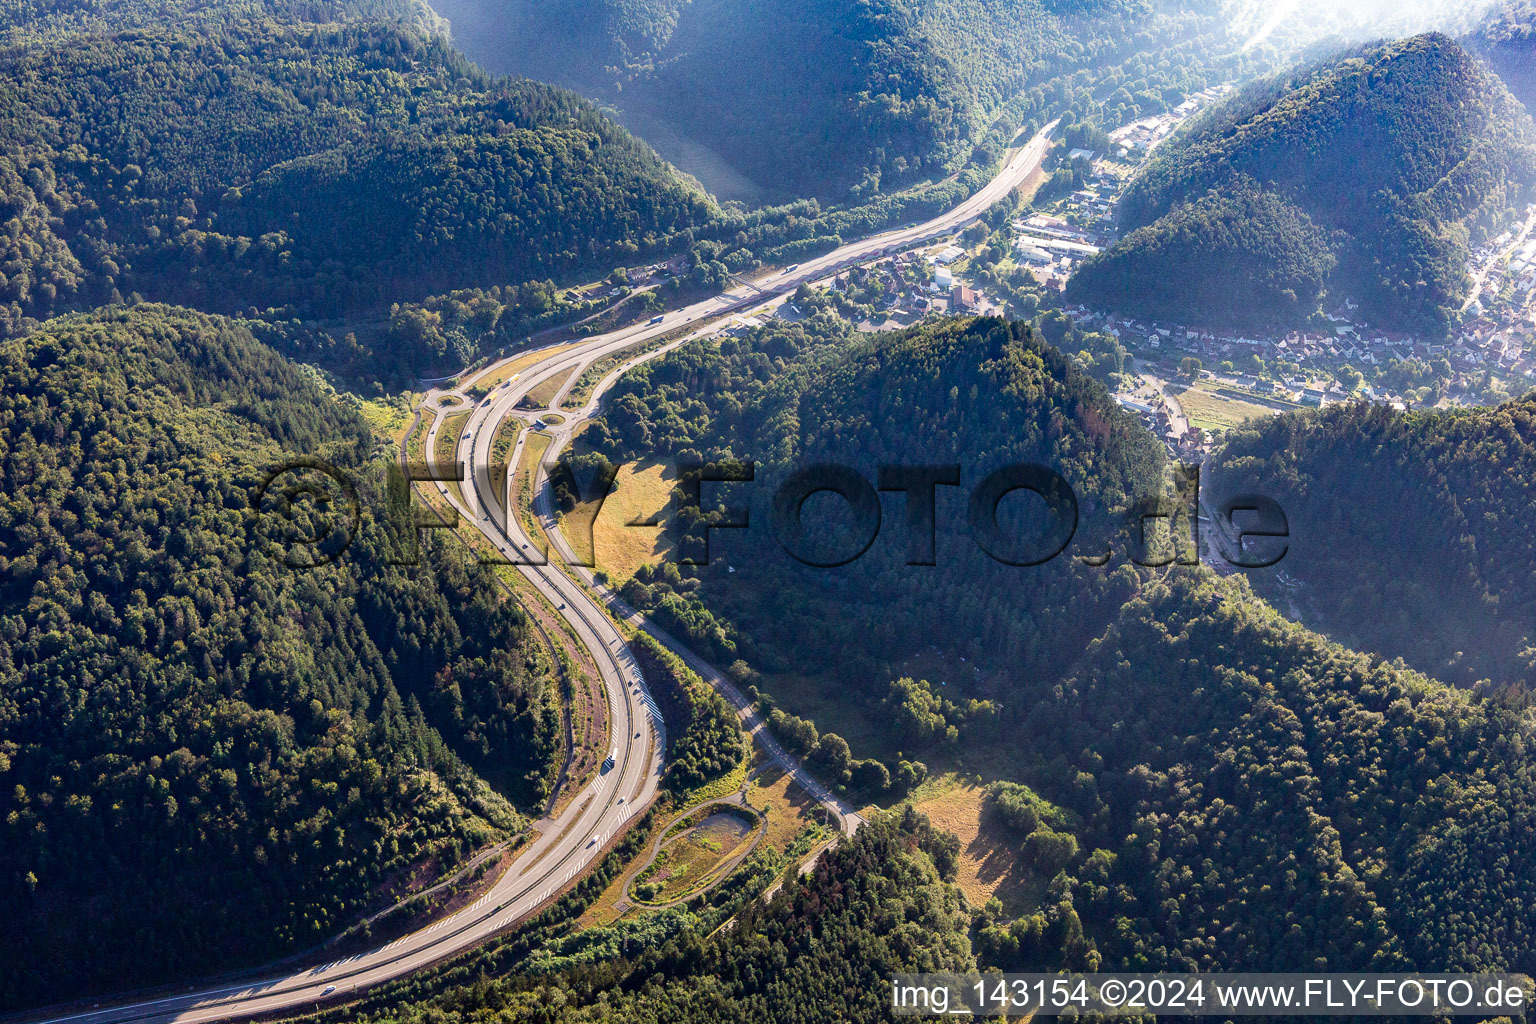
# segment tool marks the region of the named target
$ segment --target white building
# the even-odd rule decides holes
[[[932,258],[934,262],[943,266],[947,266],[959,259],[964,255],[964,250],[958,246],[951,245],[942,250]]]

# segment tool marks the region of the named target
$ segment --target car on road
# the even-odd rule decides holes
[[[337,990],[335,985],[328,986],[322,991],[321,996],[326,996],[332,994]]]

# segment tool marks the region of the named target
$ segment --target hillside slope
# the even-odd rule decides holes
[[[160,306],[62,320],[0,346],[0,569],[0,912],[8,923],[0,942],[0,1008],[188,978],[313,946],[359,915],[381,885],[430,856],[445,864],[519,825],[508,798],[536,807],[550,786],[560,738],[554,686],[521,614],[501,600],[486,570],[440,552],[416,567],[390,564],[403,549],[383,516],[382,464],[368,462],[372,439],[361,418],[323,393],[308,376],[228,322]],[[358,538],[336,563],[308,570],[291,568],[279,518],[251,515],[270,470],[297,456],[345,466],[360,484]],[[344,522],[345,494],[319,480],[333,505],[314,505],[310,524]],[[503,783],[496,793],[468,767],[473,763]]]
[[[135,294],[223,313],[266,311],[272,318],[386,317],[389,306],[455,287],[511,283],[599,268],[683,247],[716,215],[713,203],[610,119],[570,92],[529,81],[493,81],[438,39],[386,24],[282,24],[233,20],[214,34],[160,27],[21,44],[0,52],[0,135],[10,147],[0,161],[0,196],[16,227],[0,243],[0,327],[15,332],[30,321]],[[422,351],[412,369],[424,369],[443,354]]]
[[[1430,35],[1371,47],[1248,87],[1199,119],[1168,145],[1128,188],[1118,213],[1124,237],[1110,250],[1085,262],[1068,287],[1072,299],[1139,315],[1209,325],[1295,324],[1316,310],[1325,292],[1330,304],[1355,299],[1367,319],[1384,326],[1444,334],[1466,295],[1468,245],[1500,226],[1510,209],[1529,200],[1536,177],[1536,129],[1499,80],[1449,37]]]
[[[616,105],[629,125],[722,191],[729,181],[744,198],[770,200],[811,195],[838,202],[861,199],[943,174],[970,153],[1012,96],[1063,75],[1050,98],[1060,101],[1101,75],[1138,90],[1138,73],[1114,75],[1113,65],[1209,30],[1208,13],[1201,4],[1146,5],[1115,0],[856,0],[814,0],[788,5],[767,0],[617,0],[442,0],[434,6],[450,20],[455,42],[488,67],[566,85]],[[1186,74],[1199,75],[1197,55],[1181,54]]]
[[[994,931],[996,955],[1009,964],[1049,963],[1070,908],[1108,965],[1139,970],[1424,970],[1434,963],[1455,970],[1531,969],[1536,963],[1536,936],[1526,909],[1536,897],[1536,875],[1516,852],[1536,839],[1536,756],[1529,741],[1536,717],[1528,706],[1483,700],[1379,659],[1345,650],[1285,621],[1238,582],[1180,574],[1145,585],[1066,681],[1017,679],[1015,697],[1026,709],[1012,734],[1029,736],[1039,768],[1027,773],[1042,793],[1083,815],[1082,856],[1069,867],[1071,899]]]
[[[711,634],[706,642],[723,665],[741,656],[769,671],[814,674],[839,664],[856,679],[849,696],[874,701],[886,696],[886,667],[935,643],[975,658],[988,667],[1008,663],[1027,671],[1069,657],[1096,635],[1125,594],[1109,570],[1082,571],[1073,555],[1094,556],[1119,535],[1119,511],[1161,490],[1162,450],[1104,390],[1025,326],[994,319],[957,319],[883,335],[858,336],[819,316],[806,325],[771,328],[741,338],[692,344],[622,380],[586,439],[616,461],[650,456],[756,459],[755,482],[729,504],[752,500],[750,530],[712,534],[709,566],[680,581],[673,566],[635,578],[625,595],[683,629],[690,618],[677,600],[692,592],[735,628]],[[776,541],[768,499],[791,474],[822,461],[855,467],[871,483],[885,465],[961,465],[963,485],[936,488],[932,565],[908,565],[907,528],[898,497],[891,498],[877,539],[853,562],[828,569],[802,564]],[[970,536],[967,491],[1001,465],[1038,462],[1057,469],[1077,492],[1079,527],[1066,555],[1034,568],[1007,567],[985,555]],[[804,554],[822,562],[860,548],[848,517],[837,510],[819,516],[807,505]],[[1002,506],[1001,523],[1033,536],[1045,519],[1022,500]],[[690,538],[682,550],[703,554],[703,519],[685,511],[671,525]]]
[[[898,798],[920,773],[913,760],[1026,784],[1067,813],[1027,822],[1013,842],[975,854],[1037,872],[1047,896],[1012,920],[999,907],[977,908],[975,945],[983,962],[1010,969],[1248,970],[1267,969],[1407,970],[1448,963],[1465,970],[1536,967],[1536,942],[1526,910],[1536,898],[1536,877],[1517,852],[1536,838],[1535,718],[1527,700],[1486,700],[1381,658],[1352,651],[1285,620],[1238,579],[1220,580],[1201,568],[1128,566],[1122,546],[1102,569],[1068,556],[1032,569],[969,558],[964,503],[939,491],[938,565],[904,565],[902,498],[893,494],[874,546],[852,565],[824,570],[785,564],[760,526],[769,511],[754,503],[748,531],[714,531],[709,568],[642,569],[623,594],[684,637],[766,693],[779,737],[857,799]],[[715,360],[687,347],[657,362],[610,406],[604,431],[623,456],[682,454],[758,459],[755,487],[770,494],[787,469],[847,460],[873,479],[869,465],[962,462],[967,468],[1027,457],[1058,467],[1079,490],[1083,529],[1066,554],[1097,560],[1115,534],[1096,525],[1125,493],[1156,493],[1159,464],[1146,432],[1116,415],[1102,392],[1024,327],[978,318],[867,338],[841,336],[815,319],[725,339]],[[1428,480],[1457,475],[1453,461],[1490,463],[1484,485],[1512,501],[1527,485],[1519,467],[1503,485],[1491,458],[1525,428],[1499,421],[1484,444],[1422,470]],[[1425,505],[1399,489],[1367,508],[1383,537],[1396,534],[1410,551],[1435,544],[1402,519]],[[1531,562],[1520,535],[1490,553],[1516,575]],[[744,485],[733,485],[705,507],[744,505]],[[1496,525],[1480,497],[1467,502],[1463,515]]]
[[[1282,504],[1291,523],[1292,537],[1281,569],[1304,585],[1294,599],[1317,627],[1355,646],[1390,657],[1401,656],[1427,672],[1467,686],[1479,681],[1536,683],[1536,595],[1529,569],[1536,555],[1524,523],[1532,512],[1531,485],[1536,478],[1536,400],[1522,399],[1493,410],[1397,413],[1373,406],[1344,406],[1308,415],[1271,418],[1251,428],[1233,432],[1208,465],[1213,494],[1264,493]],[[1266,592],[1280,594],[1269,572]]]
[[[1536,110],[1536,3],[1531,0],[1506,0],[1494,5],[1477,29],[1467,37],[1466,44],[1486,60],[1508,85],[1512,93],[1530,110]]]
[[[84,33],[100,34],[132,29],[152,29],[174,24],[184,29],[219,31],[233,22],[270,19],[285,22],[383,21],[409,27],[425,34],[447,35],[447,23],[423,0],[0,0],[0,33],[9,44],[53,40]]]

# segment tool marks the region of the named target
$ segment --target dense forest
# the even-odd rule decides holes
[[[681,255],[661,303],[948,204],[977,186],[1017,130],[1059,114],[1079,141],[1251,68],[1205,0],[718,0],[565,0],[516,4],[494,25],[474,0],[0,0],[0,794],[0,1011],[190,979],[306,950],[487,844],[514,838],[551,795],[564,736],[553,664],[507,590],[459,546],[426,538],[419,561],[379,444],[359,411],[292,355],[388,384],[589,310],[557,283]],[[624,598],[731,675],[786,747],[853,804],[895,805],[797,871],[822,827],[753,850],[724,883],[687,904],[590,926],[586,913],[648,844],[660,814],[643,814],[589,872],[518,928],[321,1016],[382,1024],[886,1020],[892,972],[948,970],[1536,970],[1536,725],[1529,509],[1536,400],[1458,414],[1335,408],[1237,428],[1205,468],[1207,489],[1273,495],[1292,523],[1285,572],[1223,579],[1189,562],[1189,476],[1108,392],[1127,351],[1050,310],[1032,324],[962,317],[864,336],[838,316],[875,299],[855,272],[844,294],[804,300],[801,319],[693,341],[623,377],[578,445],[577,460],[674,460],[686,468],[665,525],[682,556],[618,582]],[[1260,83],[1194,121],[1130,189],[1121,244],[1085,266],[1074,296],[1157,317],[1295,320],[1348,295],[1379,322],[1441,332],[1459,304],[1467,246],[1532,195],[1536,135],[1508,92],[1457,43],[1432,35],[1358,50]],[[749,751],[731,704],[643,634],[632,647],[669,727],[665,788],[674,799],[738,771]],[[929,777],[930,766],[987,771],[980,812],[1030,879],[1025,898],[966,904],[960,842],[900,802]],[[568,85],[730,160],[775,207],[721,204]],[[1510,0],[1466,44],[1502,69],[1529,55],[1529,0]],[[509,63],[563,83],[493,78],[452,49],[441,10],[461,43],[510,45]],[[774,500],[805,469],[836,464],[849,499]],[[1047,467],[1035,494],[980,489],[1022,462]]]
[[[988,789],[988,806],[1016,836],[1018,859],[1049,882],[1037,906],[1012,919],[997,905],[973,908],[973,935],[982,962],[1013,969],[1104,968],[1159,970],[1510,968],[1535,967],[1529,920],[1536,884],[1518,852],[1536,838],[1536,767],[1530,747],[1533,713],[1517,693],[1475,696],[1373,655],[1356,653],[1286,621],[1246,586],[1193,567],[1075,566],[1065,558],[1031,570],[967,562],[939,500],[938,566],[882,566],[875,552],[904,535],[886,527],[865,559],[835,570],[787,566],[746,530],[714,533],[710,567],[641,571],[624,593],[717,658],[760,688],[776,732],[815,763],[823,736],[777,682],[834,658],[845,718],[864,713],[906,751],[929,749],[1004,769],[1007,781]],[[1101,391],[1026,328],[984,320],[949,322],[876,337],[844,337],[817,321],[779,326],[675,352],[635,376],[609,408],[604,429],[615,453],[758,459],[757,486],[769,491],[787,466],[867,454],[890,461],[1043,457],[1078,485],[1084,465],[1096,470],[1079,494],[1084,506],[1121,507],[1104,485],[1156,488],[1158,457],[1135,426],[1121,426]],[[1445,460],[1425,459],[1424,480],[1456,478],[1449,452],[1488,467],[1479,484],[1456,483],[1463,516],[1495,529],[1499,495],[1516,507],[1524,472],[1493,456],[1514,449],[1527,413],[1502,409],[1479,445],[1444,441]],[[897,675],[897,661],[927,644],[971,659],[978,681],[950,678],[948,689]],[[1386,510],[1427,507],[1400,487],[1364,506],[1386,544],[1394,535]],[[746,501],[736,490],[676,516],[682,531]],[[1531,557],[1505,534],[1486,556],[1506,566],[1512,583]],[[1437,543],[1411,532],[1401,540],[1416,552]],[[1106,537],[1085,520],[1087,555]],[[1382,478],[1402,472],[1399,460],[1380,460]],[[1376,475],[1348,467],[1367,489]],[[1359,451],[1381,451],[1368,430]],[[1277,463],[1255,450],[1255,465]]]
[[[771,206],[722,205],[592,104],[557,86],[487,75],[453,48],[437,15],[417,0],[224,0],[200,5],[178,0],[20,0],[0,7],[0,128],[9,145],[0,162],[0,206],[10,219],[0,246],[0,334],[14,335],[53,315],[142,297],[245,318],[263,341],[369,390],[456,370],[484,353],[595,311],[556,284],[605,278],[614,268],[681,256],[683,265],[649,301],[668,302],[725,286],[729,274],[796,261],[897,221],[934,215],[982,185],[1018,129],[1061,113],[1108,123],[1163,108],[1245,64],[1221,45],[1219,28],[1197,9],[1147,13],[1134,6],[1093,5],[1082,36],[1063,37],[1059,57],[982,62],[992,36],[1034,39],[1065,12],[1014,11],[1028,25],[992,24],[983,3],[882,14],[869,5],[803,15],[847,20],[866,77],[850,114],[828,112],[829,84],[815,85],[780,133],[733,88],[745,59],[768,61],[763,73],[841,73],[813,44],[823,35],[791,27],[782,47],[752,46],[737,60],[703,63],[731,79],[688,94],[742,102],[739,123],[716,111],[707,122],[733,132],[734,146],[782,163]],[[927,82],[935,74],[972,99],[937,102]],[[809,198],[832,190],[840,206]],[[874,146],[872,155],[847,142],[857,137]],[[780,11],[757,13],[782,29]],[[930,60],[929,44],[955,56]]]
[[[1163,561],[1165,550],[1141,543],[1128,510],[1149,509],[1169,491],[1161,447],[1090,378],[1028,327],[995,319],[951,320],[884,335],[860,336],[826,312],[808,320],[690,344],[626,377],[607,398],[605,415],[582,438],[616,462],[654,457],[708,462],[755,461],[753,484],[701,486],[702,507],[679,494],[667,522],[682,557],[702,560],[710,524],[750,516],[748,530],[710,530],[707,565],[645,566],[622,587],[625,598],[746,684],[773,695],[772,678],[785,673],[818,678],[833,664],[849,707],[866,708],[909,754],[877,761],[836,734],[799,721],[795,706],[763,707],[783,743],[805,755],[826,781],[864,799],[905,792],[927,772],[911,752],[943,745],[960,722],[997,734],[996,683],[1002,671],[1051,674],[1100,634],[1131,590],[1131,579],[1102,559]],[[1032,567],[1005,565],[983,552],[972,535],[967,493],[997,468],[1029,461],[1057,470],[1077,495],[1077,532],[1062,556]],[[861,537],[841,500],[814,498],[801,509],[807,542],[796,549],[816,563],[835,562],[867,545],[860,558],[823,569],[792,558],[777,541],[770,499],[791,475],[819,463],[839,463],[863,475],[872,493],[884,466],[959,465],[958,486],[935,486],[932,525],[910,526],[908,503],[924,507],[920,492],[887,495],[877,537]],[[946,689],[902,677],[901,662],[933,647],[964,655],[987,681]],[[997,502],[997,518],[1004,535],[1044,549],[1045,501],[1023,493]]]
[[[1357,648],[1400,657],[1437,677],[1469,686],[1486,679],[1496,685],[1536,682],[1536,593],[1529,570],[1536,556],[1525,522],[1531,506],[1531,481],[1536,471],[1536,402],[1526,398],[1491,410],[1398,412],[1364,405],[1340,406],[1306,415],[1272,418],[1233,433],[1208,465],[1213,494],[1257,492],[1272,496],[1285,508],[1292,530],[1285,559],[1274,571],[1256,574],[1254,581],[1282,607],[1292,604],[1317,628]],[[1282,570],[1302,586],[1286,588],[1274,575]]]
[[[7,42],[19,43],[62,38],[83,33],[104,33],[169,25],[218,31],[231,21],[269,19],[310,22],[381,21],[412,27],[420,32],[446,36],[447,24],[425,0],[0,0],[0,32]]]
[[[1155,5],[1119,0],[935,0],[818,0],[788,5],[762,0],[691,3],[684,0],[527,0],[502,5],[480,0],[443,0],[435,6],[451,21],[454,41],[491,68],[564,84],[617,105],[625,122],[661,147],[690,157],[722,191],[769,202],[799,195],[854,202],[946,174],[967,157],[1001,118],[1018,127],[1021,98],[1037,112],[1046,100],[1069,107],[1076,87],[1117,104],[1149,90],[1140,100],[1164,110],[1166,83],[1148,84],[1126,63],[1198,38],[1201,52],[1182,54],[1183,74],[1198,75],[1206,55],[1229,50],[1203,37],[1220,33],[1210,8],[1200,3]],[[1052,95],[1025,97],[1029,88],[1042,86]]]
[[[1536,839],[1536,765],[1530,743],[1533,715],[1528,705],[1480,699],[1375,657],[1350,652],[1285,621],[1240,583],[1185,571],[1144,585],[1065,681],[1012,677],[1019,716],[1009,735],[1025,735],[1023,777],[1084,822],[1043,907],[1016,920],[984,922],[977,949],[1008,966],[1094,963],[1147,970],[1424,970],[1530,970],[1536,963],[1530,914],[1536,881],[1519,852]]]
[[[560,737],[555,688],[526,623],[480,566],[444,548],[409,568],[383,498],[384,463],[371,458],[372,438],[359,415],[319,391],[312,378],[225,320],[149,306],[64,319],[0,347],[0,739],[0,909],[9,925],[1,942],[0,1007],[194,976],[312,946],[357,916],[380,886],[428,856],[442,866],[520,827],[514,802],[537,811],[552,782]],[[347,470],[360,490],[355,541],[339,560],[309,570],[291,568],[315,552],[289,553],[278,508],[257,504],[270,471],[293,457],[320,458]],[[297,513],[296,530],[346,517],[341,495],[332,507]]]
[[[769,326],[742,336],[696,342],[625,377],[606,400],[606,414],[583,438],[617,462],[647,456],[712,461],[755,459],[755,483],[705,493],[705,508],[680,509],[670,526],[684,536],[682,550],[702,558],[704,530],[722,508],[750,504],[752,529],[712,533],[708,565],[679,576],[677,565],[644,572],[627,586],[624,596],[700,642],[719,665],[742,658],[770,671],[814,672],[827,663],[845,666],[854,697],[882,699],[887,695],[880,667],[935,642],[952,645],[984,662],[1039,666],[1087,643],[1123,596],[1110,571],[1080,568],[1076,555],[1098,556],[1109,545],[1124,559],[1121,512],[1162,492],[1162,449],[1093,381],[1026,326],[990,319],[959,319],[885,335],[860,336],[826,313],[803,324]],[[936,488],[933,565],[910,565],[902,497],[891,495],[879,537],[862,557],[833,569],[812,568],[785,554],[770,529],[770,496],[793,473],[820,462],[842,463],[862,473],[873,489],[881,465],[960,464],[962,485]],[[969,535],[965,493],[995,469],[1017,462],[1039,462],[1058,470],[1076,492],[1081,522],[1070,550],[1060,558],[1032,569],[1005,566],[984,554]],[[860,546],[843,507],[821,512],[814,501],[804,508],[809,555],[819,562]],[[1000,505],[999,521],[1033,535],[1045,519],[1021,499]],[[712,613],[696,609],[699,595]]]
[[[1124,238],[1107,252],[1086,261],[1069,284],[1069,298],[1134,314],[1204,325],[1296,324],[1317,309],[1324,290],[1332,306],[1353,299],[1369,322],[1444,336],[1466,297],[1468,246],[1496,231],[1536,184],[1536,128],[1499,79],[1447,36],[1431,35],[1370,47],[1255,83],[1200,117],[1165,147],[1128,188],[1117,213]],[[1211,256],[1199,273],[1187,273],[1202,252]]]
[[[1246,323],[1256,316],[1299,322],[1319,308],[1329,276],[1339,262],[1330,247],[1330,234],[1300,209],[1247,179],[1179,204],[1154,223],[1134,230],[1121,242],[1087,263],[1071,280],[1072,297],[1115,308],[1183,322],[1210,323]]]
[[[1530,110],[1536,110],[1536,3],[1531,0],[1504,0],[1493,5],[1478,28],[1466,38],[1466,44],[1477,52],[1496,70],[1515,96]]]
[[[156,28],[17,45],[0,53],[0,131],[10,147],[0,164],[0,189],[11,220],[1,261],[4,326],[12,332],[53,313],[137,295],[223,313],[312,318],[370,315],[454,286],[502,284],[648,257],[686,245],[716,214],[710,199],[675,175],[646,147],[573,93],[523,80],[494,82],[437,38],[387,24],[304,25],[231,21],[215,33]],[[426,363],[433,352],[410,353]]]

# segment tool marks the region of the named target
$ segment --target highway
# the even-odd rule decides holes
[[[494,389],[477,404],[467,394],[476,378],[462,381],[454,391],[429,391],[426,406],[442,412],[451,393],[461,402],[450,411],[472,410],[456,442],[455,457],[466,473],[458,496],[442,483],[427,484],[491,542],[568,622],[599,668],[610,709],[612,763],[554,820],[541,823],[538,837],[518,854],[511,867],[477,903],[382,947],[334,962],[152,999],[98,1008],[42,1011],[30,1018],[44,1024],[123,1024],[133,1022],[192,1024],[312,1008],[423,968],[477,944],[519,922],[589,869],[609,842],[657,793],[666,741],[662,722],[622,633],[602,607],[659,637],[732,702],[758,745],[835,814],[849,833],[860,821],[773,740],[741,694],[721,674],[592,582],[590,573],[544,564],[536,545],[509,511],[517,504],[492,486],[490,455],[500,423],[509,416],[534,417],[514,407],[537,384],[564,373],[570,376],[548,407],[557,409],[584,369],[606,356],[679,332],[660,346],[627,360],[608,373],[581,410],[565,410],[547,456],[554,457],[580,423],[597,411],[602,393],[628,369],[717,328],[719,319],[784,295],[845,268],[966,226],[1040,167],[1055,121],[1011,155],[994,180],[955,208],[923,224],[881,233],[664,315],[659,322],[630,326],[571,345],[550,345],[550,354]],[[539,511],[558,555],[570,551],[549,513],[547,486],[538,477]],[[508,461],[507,488],[530,435],[524,430]],[[444,418],[437,416],[425,447],[430,461]],[[475,375],[482,378],[529,353],[521,352]]]
[[[604,379],[582,411],[559,426],[546,453],[534,486],[534,507],[539,524],[555,549],[555,554],[610,611],[633,628],[645,630],[674,653],[726,698],[741,719],[743,729],[768,757],[798,785],[831,812],[845,834],[851,835],[863,821],[856,811],[820,784],[798,759],[787,753],[767,730],[766,723],[750,701],[724,675],[682,643],[633,609],[615,592],[595,579],[592,569],[576,565],[579,560],[561,531],[554,510],[553,493],[544,467],[554,462],[582,421],[591,416],[602,393],[633,364],[661,353],[651,353],[631,361]]]

